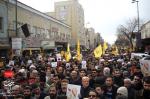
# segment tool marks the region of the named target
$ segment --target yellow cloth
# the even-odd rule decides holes
[[[66,59],[67,63],[71,58],[70,47],[70,46],[68,43],[67,47],[67,51],[65,57],[66,55]]]
[[[80,41],[78,39],[77,46],[77,53],[76,57],[77,55],[77,60],[80,61],[81,61],[82,57],[81,53],[80,52]]]
[[[102,54],[102,48],[100,44],[96,49],[95,47],[94,54],[95,58],[100,58]]]
[[[117,55],[118,55],[118,49],[116,45],[113,45],[112,48],[112,54]]]
[[[103,54],[105,54],[105,52],[108,47],[107,43],[105,42],[104,41],[103,48]]]

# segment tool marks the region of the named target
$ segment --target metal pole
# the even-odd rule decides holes
[[[139,17],[139,4],[138,6],[139,1],[137,0],[132,0],[132,3],[136,3],[135,2],[137,3],[137,15],[138,27],[138,33],[139,31],[140,26]]]
[[[139,31],[140,24],[139,19],[139,7],[138,2],[140,1],[136,1],[137,3],[137,11],[138,23],[138,33]]]
[[[18,27],[17,22],[17,0],[16,0],[15,9],[15,15],[16,25],[15,23],[16,27],[16,37],[18,37],[18,33],[17,28]]]
[[[137,32],[139,36],[140,30],[140,26],[139,13],[139,3],[138,5],[139,1],[137,0],[132,0],[132,3],[137,3],[137,21],[138,29]],[[136,47],[139,48],[140,48],[140,46],[139,42],[136,41]]]

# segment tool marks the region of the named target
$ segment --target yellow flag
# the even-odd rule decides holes
[[[67,63],[71,58],[70,47],[69,43],[67,46],[66,59]]]
[[[108,47],[107,43],[105,42],[104,41],[103,48],[103,54],[105,54],[105,52]]]
[[[78,39],[77,46],[77,60],[79,60],[79,62],[82,58],[82,56],[80,52],[80,41]]]
[[[96,49],[95,47],[94,54],[95,58],[100,58],[102,54],[102,48],[100,44]]]
[[[118,55],[118,49],[116,45],[113,45],[112,48],[112,54],[117,55]]]
[[[117,46],[116,47],[115,55],[118,55],[119,54]]]
[[[63,51],[60,52],[60,53],[63,58],[65,56],[65,52]]]

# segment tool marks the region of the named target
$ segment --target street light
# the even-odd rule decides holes
[[[138,26],[138,34],[139,32],[139,23],[140,25],[139,20],[139,4],[138,6],[139,1],[137,0],[132,0],[132,3],[137,3],[137,14]]]

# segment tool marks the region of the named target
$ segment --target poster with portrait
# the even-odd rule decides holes
[[[141,58],[140,62],[141,70],[144,76],[150,76],[150,61],[148,60],[142,60]]]
[[[85,61],[80,62],[82,63],[82,69],[86,69],[87,67],[86,68],[87,62]]]
[[[69,84],[67,86],[67,91],[66,96],[67,94],[67,99],[79,99],[81,86],[77,85]]]
[[[57,62],[51,62],[51,66],[52,68],[56,68],[57,66]]]

